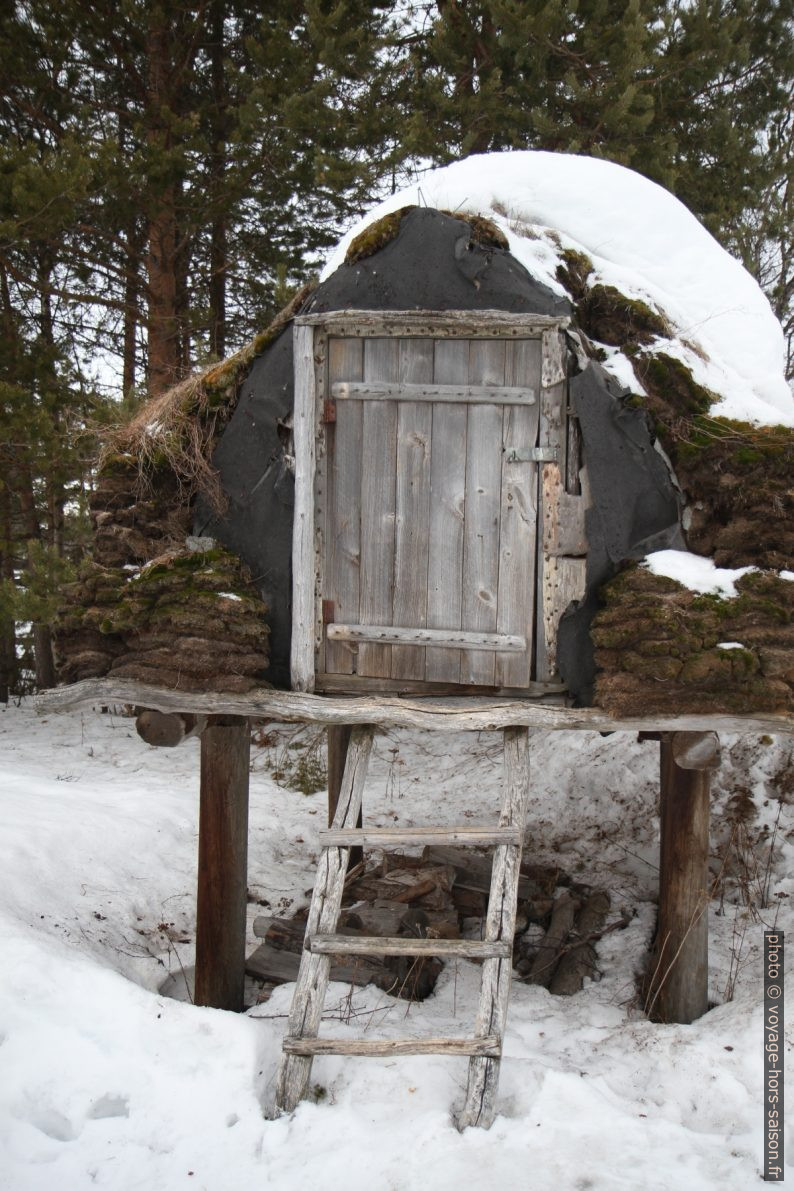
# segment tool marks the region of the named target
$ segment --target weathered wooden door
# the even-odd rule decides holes
[[[545,633],[538,609],[539,516],[542,466],[559,460],[565,386],[558,322],[494,316],[486,327],[474,325],[475,315],[454,316],[358,315],[349,312],[346,321],[328,316],[321,332],[312,325],[310,386],[314,392],[305,417],[315,423],[313,597],[303,605],[312,618],[313,686],[319,690],[479,688],[528,690],[554,677],[537,666],[537,638]],[[312,686],[293,673],[294,684],[305,689]]]

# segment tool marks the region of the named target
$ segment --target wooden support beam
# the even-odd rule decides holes
[[[660,746],[661,797],[660,802],[661,831],[658,930],[646,992],[646,1010],[653,1021],[690,1023],[704,1014],[708,1007],[708,908],[710,889],[708,866],[710,767],[693,768],[691,762],[714,760],[716,742],[699,739],[704,733],[663,733]],[[690,767],[684,768],[676,757],[681,757]]]
[[[328,786],[328,823],[329,827],[333,824],[340,794],[352,729],[350,724],[335,725],[329,724],[327,728]],[[353,846],[350,853],[349,870],[363,861],[363,846]],[[363,805],[358,815],[356,826],[360,828],[363,823]]]
[[[185,740],[202,734],[207,722],[207,717],[188,713],[166,713],[151,709],[144,709],[136,717],[136,732],[149,745],[160,747],[175,747]]]
[[[247,718],[212,716],[202,734],[198,870],[195,1004],[236,1011],[243,1010],[247,889],[247,858],[250,728]]]
[[[717,713],[665,715],[651,711],[633,716],[612,716],[597,708],[572,708],[525,698],[491,696],[436,698],[378,696],[319,695],[263,688],[241,695],[224,692],[185,692],[122,679],[89,679],[42,693],[33,702],[37,714],[52,714],[94,704],[123,703],[169,711],[246,716],[283,722],[314,722],[328,725],[373,724],[383,728],[414,727],[424,730],[479,731],[525,726],[537,731],[700,731],[794,734],[794,715],[787,713],[755,712],[747,714]]]

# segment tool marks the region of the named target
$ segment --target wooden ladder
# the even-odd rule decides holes
[[[356,829],[374,731],[370,725],[353,728],[336,812],[331,829],[321,834],[322,851],[307,921],[304,947],[290,1013],[276,1089],[276,1112],[291,1112],[306,1092],[314,1055],[334,1054],[375,1056],[417,1054],[470,1055],[466,1101],[456,1121],[460,1130],[472,1124],[488,1128],[494,1117],[501,1053],[511,984],[512,954],[521,854],[529,784],[528,728],[504,729],[504,770],[502,808],[497,828],[460,827],[453,829],[418,828]],[[488,844],[495,847],[484,940],[471,940],[353,937],[336,934],[351,846],[364,844],[376,846],[434,844],[457,846]],[[480,999],[472,1038],[438,1038],[354,1041],[318,1038],[332,955],[356,955],[461,957],[482,960]]]

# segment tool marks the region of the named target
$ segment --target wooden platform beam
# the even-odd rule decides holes
[[[708,909],[711,886],[708,867],[710,771],[719,764],[719,746],[715,733],[662,733],[660,744],[660,823],[661,827],[658,928],[646,992],[646,1010],[653,1021],[688,1024],[703,1015],[708,1009]]]
[[[198,866],[195,1004],[234,1011],[243,1010],[247,892],[247,862],[250,726],[247,718],[212,716],[202,734]]]
[[[171,690],[127,680],[91,679],[49,691],[37,696],[33,705],[41,715],[95,705],[126,704],[163,711],[239,716],[283,722],[310,722],[341,725],[372,724],[385,728],[410,727],[426,730],[477,731],[525,726],[538,731],[674,731],[794,734],[794,715],[773,713],[680,715],[642,714],[632,717],[614,717],[597,708],[572,708],[519,698],[474,697],[422,698],[314,695],[266,688],[239,695],[222,692],[197,693]]]

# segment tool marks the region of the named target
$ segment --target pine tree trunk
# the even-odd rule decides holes
[[[0,616],[0,703],[8,703],[10,695],[14,689],[17,677],[15,621],[9,616]],[[0,578],[11,586],[14,582],[13,547],[11,519],[11,495],[8,486],[3,486],[0,490]]]
[[[21,511],[23,529],[27,540],[42,541],[43,535],[35,500],[32,475],[28,464],[24,462],[18,467],[16,491]],[[40,624],[33,624],[34,657],[36,686],[40,691],[54,686],[56,681],[50,625]]]
[[[180,332],[178,316],[176,263],[178,234],[175,185],[171,182],[162,186],[153,200],[148,219],[147,240],[147,274],[148,388],[151,395],[160,394],[174,384],[180,374]],[[167,112],[170,108],[169,77],[171,42],[169,35],[167,11],[158,7],[153,10],[152,21],[147,38],[147,54],[149,73],[147,100],[148,140],[154,159],[161,159],[174,147]]]
[[[137,348],[137,337],[139,313],[138,306],[138,274],[139,252],[134,229],[126,236],[126,276],[124,290],[122,397],[127,398],[134,392],[136,380]]]
[[[217,206],[218,213],[212,222],[210,233],[210,266],[209,289],[210,319],[210,352],[218,359],[224,358],[226,351],[226,279],[227,257],[227,224],[223,205],[220,200],[226,162],[226,94],[224,64],[224,0],[213,0],[210,16],[210,51],[213,98],[213,143],[210,161],[210,193]]]

